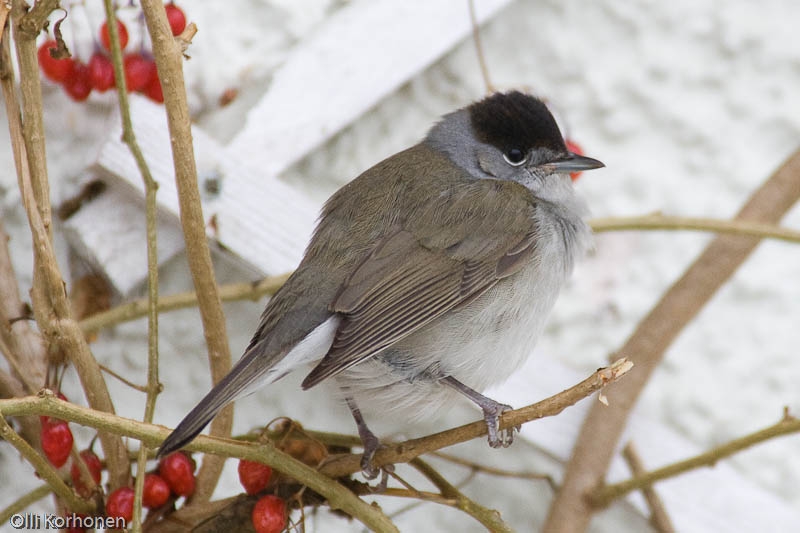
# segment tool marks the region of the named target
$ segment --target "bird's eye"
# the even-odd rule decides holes
[[[509,164],[513,166],[520,166],[526,162],[527,158],[522,150],[516,148],[512,148],[503,154],[504,160]]]

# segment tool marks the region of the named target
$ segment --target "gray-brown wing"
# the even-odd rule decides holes
[[[303,381],[303,388],[308,388],[375,354],[437,318],[447,311],[477,297],[501,279],[518,271],[527,261],[534,250],[535,236],[530,232],[521,238],[512,234],[505,236],[508,242],[495,253],[476,261],[460,259],[459,247],[470,246],[469,239],[445,249],[430,249],[420,244],[409,231],[401,230],[382,240],[342,287],[330,310],[343,316],[332,346],[324,358]]]

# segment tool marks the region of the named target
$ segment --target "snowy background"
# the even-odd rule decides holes
[[[759,2],[608,0],[594,2],[523,0],[509,3],[481,32],[493,83],[500,88],[525,88],[548,99],[587,154],[602,160],[608,168],[586,174],[578,184],[596,216],[636,215],[659,211],[672,215],[731,217],[750,194],[800,143],[800,39],[797,34],[800,4],[787,0]],[[800,247],[766,241],[675,342],[637,407],[637,419],[676,435],[698,452],[778,421],[784,405],[800,413]],[[515,376],[514,383],[534,383],[518,406],[574,384],[538,375],[536,362],[585,375],[607,362],[608,354],[620,346],[656,300],[711,239],[695,232],[600,234],[596,252],[576,269],[572,282],[564,291],[525,375]],[[199,28],[185,70],[190,103],[197,125],[224,145],[233,137],[287,54],[348,2],[241,0],[237,2],[197,2],[182,6]],[[472,42],[469,38],[279,177],[318,203],[369,166],[420,139],[438,116],[481,97],[485,91]],[[52,198],[55,204],[79,190],[81,172],[94,158],[116,120],[112,95],[93,96],[88,103],[74,104],[58,87],[44,83]],[[196,309],[161,316],[161,394],[155,422],[174,426],[210,387],[202,331]],[[280,415],[293,416],[312,429],[355,431],[345,408],[331,407],[322,388],[300,393],[299,374],[238,403],[234,430],[240,433]],[[800,519],[800,441],[795,435],[763,444],[726,462],[742,484]],[[479,476],[464,489],[469,495],[496,509],[521,532],[537,528],[553,496],[546,483]],[[23,294],[31,287],[31,244],[16,185],[7,130],[0,128],[2,214]],[[146,343],[144,320],[105,331],[93,348],[97,359],[133,380],[145,383]],[[541,470],[559,477],[564,449],[557,453],[521,440],[508,450],[492,452],[481,440],[450,450],[483,463],[524,470]],[[482,529],[463,514],[426,503],[394,517],[402,531],[478,531]],[[264,303],[226,304],[232,353],[239,354],[248,341]],[[598,515],[592,526],[596,532],[648,530],[634,498]],[[0,446],[1,477],[18,480],[13,489],[0,489],[0,508],[39,483],[8,446]],[[90,39],[101,13],[91,5],[86,19],[78,6],[67,38],[86,59],[91,52]],[[163,294],[191,288],[185,258],[180,254],[161,269]],[[142,417],[144,396],[109,379],[116,406],[122,416]],[[321,513],[307,517],[308,531],[360,531],[361,526]],[[763,531],[781,531],[763,505],[729,510],[747,515]],[[411,436],[476,418],[467,406],[440,421],[415,428]],[[252,280],[252,275],[219,261],[220,282]],[[232,461],[216,494],[223,497],[240,491]],[[696,511],[668,508],[680,531],[691,531],[696,517],[680,515]],[[70,399],[83,403],[75,378],[69,373],[64,389]],[[402,49],[383,49],[376,34],[374,52],[389,62]],[[240,91],[233,104],[220,108],[219,97],[229,87]],[[469,476],[466,469],[442,465],[443,470],[454,482]],[[663,457],[639,446],[648,467],[663,465]],[[782,223],[800,229],[800,209],[795,208]],[[467,17],[466,2],[452,1],[453,17]],[[714,470],[701,470],[690,477],[713,482]],[[376,498],[389,512],[408,504]],[[78,445],[87,444],[92,433],[76,431]],[[528,425],[528,434],[545,431],[536,423]]]

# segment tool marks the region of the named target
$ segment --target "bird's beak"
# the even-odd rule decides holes
[[[566,158],[556,161],[550,162],[543,166],[549,167],[553,172],[560,173],[573,173],[605,167],[604,163],[598,160],[588,157],[569,152]]]

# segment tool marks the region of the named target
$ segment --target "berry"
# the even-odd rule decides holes
[[[69,457],[74,441],[72,433],[66,421],[55,419],[49,419],[42,422],[41,441],[42,448],[44,453],[50,462],[57,468],[59,468],[64,465]]]
[[[88,449],[80,452],[80,456],[85,463],[95,484],[99,484],[101,480],[102,466],[101,462],[97,455],[92,451]],[[73,485],[78,493],[83,496],[88,496],[89,492],[86,487],[81,478],[79,465],[73,462],[70,472]]]
[[[584,155],[584,151],[580,145],[574,141],[570,139],[566,139],[565,142],[566,146],[569,151],[578,155]],[[582,172],[574,172],[569,174],[573,182],[578,180]]]
[[[240,482],[248,495],[256,494],[266,487],[270,479],[273,470],[268,466],[257,462],[245,460],[240,460],[238,467],[238,474]]]
[[[106,504],[106,517],[123,518],[127,523],[131,520],[133,515],[134,497],[134,489],[130,487],[120,487],[111,493],[108,497]]]
[[[87,99],[91,92],[92,88],[92,84],[90,78],[90,70],[88,65],[79,62],[76,62],[69,78],[64,81],[64,88],[69,97],[76,101],[83,101]]]
[[[175,452],[163,458],[159,464],[159,474],[169,486],[173,493],[180,496],[190,496],[195,490],[194,465],[192,461],[188,456],[181,452]]]
[[[120,48],[124,50],[128,42],[129,38],[127,28],[121,21],[117,20],[117,25],[120,43]],[[110,51],[110,36],[106,20],[101,26],[99,36],[102,45],[106,50]]]
[[[142,502],[145,507],[150,508],[156,508],[160,507],[166,503],[170,496],[170,488],[161,476],[153,473],[147,473],[145,476]]]
[[[155,63],[151,60],[146,59],[141,54],[135,53],[125,56],[123,61],[124,65],[124,72],[126,83],[127,92],[136,92],[144,90],[150,82],[155,70]]]
[[[165,8],[168,21],[173,35],[176,36],[183,32],[186,26],[186,18],[184,12],[177,6],[170,2]]]
[[[89,79],[92,87],[99,92],[104,92],[114,87],[115,82],[113,66],[110,59],[100,52],[95,52],[92,56],[88,64],[89,72]]]
[[[49,80],[56,82],[62,82],[67,79],[72,71],[75,62],[70,58],[60,59],[56,59],[50,55],[50,48],[57,48],[57,44],[55,40],[49,39],[42,44],[38,49],[38,61],[42,71]]]
[[[158,77],[156,69],[154,69],[154,72],[150,81],[147,86],[142,92],[148,97],[152,100],[158,103],[163,103],[164,101],[163,92],[160,80]]]
[[[274,495],[266,495],[258,500],[253,509],[251,516],[252,523],[257,533],[280,533],[285,529],[286,523],[286,508],[284,500]]]

